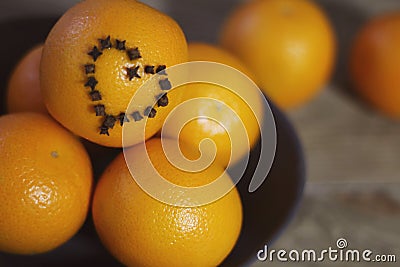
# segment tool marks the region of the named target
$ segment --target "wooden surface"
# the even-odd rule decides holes
[[[350,45],[357,31],[372,16],[400,8],[400,0],[317,0],[327,13],[333,24],[338,40],[338,57],[334,75],[324,91],[311,102],[287,113],[295,127],[304,147],[307,167],[307,182],[304,199],[297,214],[287,228],[273,245],[272,249],[305,249],[310,248],[325,249],[330,246],[334,247],[337,239],[343,237],[348,240],[350,248],[370,249],[377,253],[396,254],[400,262],[400,232],[399,228],[400,216],[400,121],[396,122],[381,116],[369,108],[352,93],[347,74],[347,63]],[[239,0],[222,0],[210,2],[201,0],[181,1],[169,0],[166,11],[180,23],[190,41],[217,42],[221,23]],[[292,266],[352,266],[357,264],[325,263],[297,263]],[[256,263],[253,266],[281,266],[277,262]],[[368,263],[368,266],[384,266],[380,264]]]
[[[314,101],[299,109],[290,112],[290,116],[298,131],[303,141],[308,161],[310,181],[337,182],[396,182],[400,181],[399,157],[400,153],[400,121],[392,121],[379,115],[367,107],[355,96],[351,95],[351,86],[348,81],[347,64],[349,48],[356,33],[368,18],[376,14],[392,10],[396,7],[400,8],[400,1],[385,0],[379,1],[344,1],[322,0],[321,3],[333,22],[338,37],[339,51],[336,71],[329,86]]]
[[[326,248],[334,245],[338,238],[345,237],[352,248],[368,248],[377,253],[396,253],[400,261],[400,231],[398,226],[400,221],[400,122],[390,121],[367,108],[356,97],[352,96],[347,78],[346,64],[349,46],[354,35],[364,22],[373,15],[400,8],[400,0],[319,0],[333,22],[338,37],[339,55],[336,70],[331,82],[323,92],[311,102],[304,106],[287,113],[295,126],[303,144],[306,158],[308,180],[304,199],[297,214],[288,227],[273,245],[273,249],[283,248],[287,249]],[[201,41],[216,42],[221,23],[239,0],[219,0],[215,1],[193,0],[189,1],[165,0],[162,5],[157,0],[148,0],[151,4],[159,7],[172,16],[180,23],[190,41]],[[0,10],[7,10],[8,15],[21,14],[21,7],[35,2],[28,0],[15,0],[20,3],[5,7],[6,2],[0,1]],[[51,1],[57,13],[61,12],[77,0]],[[329,266],[333,264],[325,263],[308,263],[296,264],[292,266]],[[41,14],[46,11],[33,8],[22,9],[31,14]],[[281,264],[273,263],[255,263],[254,266],[275,266]],[[333,266],[352,266],[337,263]],[[369,263],[368,266],[383,266]],[[394,263],[386,266],[396,266]]]
[[[304,107],[290,112],[289,115],[299,134],[305,150],[308,173],[308,182],[337,183],[391,183],[400,181],[400,123],[384,118],[355,99],[331,86],[323,91],[319,97]]]
[[[337,239],[343,237],[347,239],[350,249],[370,249],[378,254],[396,254],[398,262],[400,259],[400,232],[399,228],[400,218],[400,121],[394,121],[381,116],[369,108],[352,93],[347,77],[346,63],[350,44],[355,33],[366,20],[374,15],[400,8],[400,0],[356,0],[350,1],[322,0],[319,1],[326,10],[334,24],[339,38],[339,58],[335,74],[331,82],[323,92],[309,104],[288,113],[302,141],[306,157],[308,181],[303,202],[297,215],[271,249],[326,249],[330,246],[334,247]],[[297,263],[292,266],[384,266],[384,264],[372,263],[334,263],[326,261],[322,263]],[[254,266],[285,266],[276,262],[266,262],[264,263],[255,263]],[[387,264],[387,266],[398,266],[395,264]]]

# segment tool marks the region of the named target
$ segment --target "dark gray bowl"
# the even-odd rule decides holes
[[[270,244],[277,238],[294,215],[302,195],[305,178],[305,174],[302,150],[298,139],[293,128],[283,113],[272,105],[271,106],[276,122],[278,139],[276,157],[268,177],[262,186],[254,193],[248,193],[247,189],[253,172],[258,161],[260,146],[256,146],[251,153],[250,162],[245,175],[238,185],[243,202],[244,214],[244,224],[238,241],[234,249],[222,265],[227,266],[239,266],[248,265],[255,260],[257,251],[266,244]],[[40,267],[49,266],[121,266],[104,248],[96,235],[90,214],[82,229],[68,242],[54,251],[42,255],[26,256],[12,255],[0,253],[0,266],[36,266]],[[8,78],[13,67],[24,53],[36,44],[43,42],[47,34],[56,20],[55,18],[35,18],[9,21],[0,23],[0,31],[4,37],[0,45],[0,91],[1,95],[0,114],[5,114],[5,90]],[[115,149],[104,149],[105,158],[97,157],[93,163],[97,179],[104,167],[119,151]],[[94,151],[92,144],[85,142],[86,146],[91,148],[92,153],[99,154],[99,150]]]

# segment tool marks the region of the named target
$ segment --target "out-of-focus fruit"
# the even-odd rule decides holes
[[[21,112],[34,112],[47,113],[47,110],[43,102],[40,89],[39,74],[39,69],[43,46],[41,45],[29,51],[19,62],[13,71],[8,84],[7,93],[7,108],[10,113]]]
[[[361,30],[355,39],[352,49],[350,59],[350,75],[356,91],[370,104],[382,113],[394,118],[400,118],[400,26],[400,11],[395,13],[385,14],[377,17],[368,22]]]
[[[92,171],[89,157],[81,143],[70,133],[47,116],[35,113],[16,113],[0,117],[0,196],[1,200],[0,205],[0,251],[21,254],[33,254],[46,252],[59,246],[72,237],[79,229],[83,223],[87,214],[90,198],[92,182]]]
[[[116,258],[128,266],[218,266],[232,249],[238,237],[241,228],[242,218],[242,208],[240,198],[235,187],[221,198],[207,205],[190,207],[183,207],[166,204],[155,199],[142,190],[130,173],[122,153],[105,171],[96,188],[93,203],[93,218],[98,233],[103,243]],[[174,166],[166,159],[160,139],[150,139],[146,144],[148,155],[156,170],[166,179],[170,182],[181,186],[196,187],[209,184],[223,172],[223,168],[216,163],[203,171],[195,173],[182,171]],[[196,198],[176,187],[172,191],[164,192],[180,203],[198,202]],[[139,168],[143,168],[147,159],[146,153],[134,146],[125,152],[134,155],[136,161],[129,163]],[[190,158],[197,158],[197,151],[185,148]],[[227,175],[221,178],[228,184],[232,183]],[[141,169],[141,174],[149,174],[153,170]],[[143,177],[154,183],[155,177]],[[176,141],[166,140],[167,147]]]
[[[170,86],[167,75],[163,75],[158,86],[149,88],[148,92],[132,110],[126,110],[131,99],[138,88],[157,72],[179,63],[187,61],[187,44],[182,30],[173,19],[138,1],[130,0],[86,0],[73,7],[65,13],[52,29],[44,45],[41,67],[41,82],[43,98],[50,114],[62,124],[76,134],[101,145],[115,147],[122,147],[122,124],[129,129],[130,134],[126,136],[124,145],[134,145],[155,134],[160,129],[166,115],[180,99],[178,95],[168,95],[169,101],[167,106],[153,106],[156,97],[168,91]],[[147,116],[146,135],[143,137],[143,130]]]
[[[231,163],[233,164],[242,158],[258,140],[260,133],[260,127],[258,123],[257,118],[262,122],[263,112],[261,95],[256,86],[240,89],[241,95],[236,95],[236,91],[231,91],[218,85],[202,83],[196,83],[187,85],[183,88],[184,100],[188,100],[202,97],[206,99],[193,101],[182,110],[173,114],[166,125],[163,130],[166,135],[190,144],[197,146],[205,139],[209,138],[215,143],[217,152],[216,158],[224,167]],[[246,74],[251,78],[252,74],[239,60],[229,53],[220,48],[208,44],[198,43],[190,43],[189,46],[189,61],[208,61],[220,63],[228,65]],[[185,125],[179,125],[178,122],[185,118],[189,113],[194,118]],[[176,127],[183,127],[178,136],[174,136]],[[247,136],[241,134],[240,130],[244,127]],[[204,114],[212,115],[212,119],[204,117]],[[209,149],[215,149],[213,146]],[[246,103],[245,99],[250,102]],[[221,105],[223,102],[226,106]]]
[[[282,108],[286,109],[297,106],[309,100],[318,93],[329,80],[335,60],[335,51],[336,47],[334,34],[328,18],[314,2],[307,0],[252,0],[238,8],[228,19],[221,34],[221,44],[237,56],[253,71],[260,86],[271,99]]]

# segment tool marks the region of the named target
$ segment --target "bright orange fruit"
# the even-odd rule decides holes
[[[13,71],[8,84],[7,93],[7,108],[10,113],[21,112],[39,112],[47,114],[47,110],[43,102],[40,89],[39,72],[40,61],[42,53],[43,45],[39,45],[28,52],[18,63]]]
[[[163,83],[148,89],[148,92],[132,110],[126,110],[136,90],[158,71],[182,62],[187,61],[187,46],[184,34],[179,26],[174,20],[158,11],[138,1],[130,0],[86,0],[73,7],[65,13],[52,29],[44,45],[41,67],[41,82],[44,101],[51,115],[67,128],[76,134],[101,145],[115,147],[122,147],[122,124],[129,129],[130,135],[126,137],[124,145],[132,145],[152,136],[159,130],[166,115],[180,99],[178,95],[168,94],[169,101],[167,106],[153,106],[156,97],[169,90],[168,76],[164,75],[160,79]],[[142,130],[148,117],[145,137]]]
[[[316,95],[329,80],[335,60],[335,37],[330,23],[326,15],[314,2],[307,0],[252,0],[239,7],[228,19],[221,34],[221,45],[239,57],[254,73],[261,89],[279,106],[286,109],[297,106],[309,100]]]
[[[400,12],[389,13],[377,17],[368,22],[361,30],[355,39],[352,49],[350,59],[350,75],[353,82],[355,90],[372,106],[384,114],[394,118],[400,118],[400,31]]]
[[[191,102],[181,111],[172,114],[168,125],[163,129],[165,134],[176,139],[179,139],[194,146],[198,146],[202,140],[209,138],[216,144],[216,159],[224,166],[235,163],[243,157],[258,140],[263,116],[262,96],[255,85],[240,89],[241,95],[237,95],[238,90],[231,91],[218,85],[202,83],[194,83],[178,89],[183,91],[183,96],[184,100],[189,100],[199,98],[205,98],[204,100]],[[212,45],[201,43],[190,43],[188,47],[190,61],[207,61],[221,63],[237,69],[252,78],[252,72],[247,69],[243,63],[234,56],[220,48]],[[179,123],[187,114],[191,114],[192,120],[185,125],[179,125]],[[178,136],[175,136],[175,128],[179,126],[183,127]],[[204,114],[211,115],[212,118],[204,118]],[[243,127],[247,136],[242,134]],[[221,105],[222,102],[225,106]]]
[[[21,254],[31,254],[47,252],[61,245],[73,236],[80,228],[86,217],[90,200],[92,181],[92,172],[90,160],[82,144],[70,133],[47,116],[34,113],[16,113],[0,117],[0,152],[1,156],[0,167],[0,215],[0,251]]]
[[[143,191],[133,178],[127,167],[125,159],[121,153],[108,167],[100,179],[95,192],[93,203],[93,218],[98,233],[103,243],[116,258],[128,266],[218,266],[232,249],[238,237],[241,228],[242,218],[242,208],[240,198],[235,187],[221,198],[211,203],[202,206],[186,207],[174,206],[160,202]],[[166,179],[175,184],[188,187],[195,187],[208,184],[218,177],[224,170],[221,166],[214,164],[205,170],[195,173],[182,171],[171,165],[165,156],[159,139],[150,139],[146,144],[148,155],[155,168]],[[143,169],[147,156],[135,145],[126,152],[132,155],[138,160],[129,163],[140,168],[142,174],[149,174],[153,170]],[[164,192],[180,203],[196,202],[196,198],[189,193],[184,193],[176,186],[172,191]],[[197,152],[186,147],[190,157],[196,157]],[[224,182],[232,184],[228,176],[223,176]],[[154,183],[154,177],[149,176],[145,179]],[[167,140],[166,147],[175,141]]]

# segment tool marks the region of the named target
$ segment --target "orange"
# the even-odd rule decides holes
[[[43,102],[40,90],[39,73],[40,58],[41,58],[43,46],[39,45],[28,52],[18,63],[13,71],[8,84],[7,93],[7,108],[10,113],[31,111],[36,112],[47,113],[47,110]]]
[[[400,42],[400,12],[385,14],[377,17],[369,21],[361,30],[355,39],[352,49],[350,59],[350,75],[354,85],[355,90],[371,105],[382,113],[394,118],[400,118]]]
[[[87,215],[91,191],[92,179],[92,171],[89,158],[83,146],[74,136],[47,116],[36,113],[16,113],[0,117],[0,152],[1,156],[0,167],[0,215],[0,251],[21,254],[33,254],[46,252],[59,246],[68,240],[79,230]]]
[[[232,164],[241,159],[258,140],[260,133],[260,129],[257,118],[262,122],[263,112],[261,95],[256,86],[242,89],[241,95],[237,95],[233,92],[227,89],[217,85],[202,83],[196,83],[184,87],[184,101],[201,97],[208,98],[205,100],[192,102],[182,111],[174,113],[171,117],[171,128],[167,125],[163,130],[169,136],[176,138],[193,145],[198,146],[202,140],[209,138],[215,143],[217,152],[216,159],[224,166],[228,165],[232,155],[231,162]],[[212,45],[201,43],[189,43],[189,61],[210,61],[225,64],[238,70],[249,76],[253,76],[252,72],[247,69],[243,63],[234,56],[220,48]],[[179,123],[177,122],[189,113],[194,119],[184,125],[178,137],[174,135],[174,129]],[[212,119],[206,119],[202,116],[206,112],[212,115]],[[241,134],[240,129],[244,127],[247,137]],[[224,107],[218,102],[213,100],[217,100],[227,105]]]
[[[255,81],[256,77],[255,77],[253,72],[239,59],[233,54],[223,48],[216,45],[205,43],[197,42],[193,42],[188,44],[189,61],[207,61],[221,63],[229,66],[234,68],[248,76],[251,79]]]
[[[281,108],[288,109],[303,104],[316,95],[329,80],[335,60],[335,37],[330,23],[326,15],[314,2],[307,0],[253,0],[239,7],[227,20],[222,30],[220,42],[227,49],[239,57],[256,75],[259,85],[270,98]]]
[[[120,155],[108,167],[100,179],[95,192],[92,209],[94,222],[98,233],[102,241],[112,254],[124,264],[130,266],[217,266],[229,254],[237,239],[241,228],[242,218],[242,208],[240,198],[237,191],[234,187],[221,198],[209,204],[200,206],[184,207],[169,205],[155,199],[142,190],[133,178],[127,167],[124,157]],[[171,165],[163,154],[160,139],[152,139],[146,142],[147,152],[155,168],[165,179],[176,184],[189,187],[206,185],[223,172],[223,168],[215,164],[203,171],[195,173],[181,171]],[[165,193],[172,196],[178,203],[193,202],[197,200],[190,194],[183,194],[178,187]],[[126,152],[138,159],[130,163],[134,167],[143,168],[146,156],[135,145]],[[232,183],[227,175],[222,178],[228,184]],[[151,182],[155,180],[153,176],[143,177]],[[167,147],[174,141],[166,140]],[[152,171],[147,169],[141,171],[145,174]],[[195,157],[196,151],[192,151],[191,156]]]
[[[138,104],[130,110],[126,110],[130,101],[137,89],[158,71],[187,60],[187,46],[184,34],[179,26],[173,19],[146,5],[134,0],[86,0],[69,9],[53,27],[44,45],[40,76],[44,101],[51,115],[67,128],[76,134],[101,145],[113,147],[121,147],[122,124],[130,129],[130,134],[124,145],[131,145],[144,141],[159,130],[166,115],[179,100],[179,95],[168,94],[169,103],[166,107],[154,105],[156,97],[168,91],[170,82],[167,75],[161,75],[160,80],[164,83],[148,89],[147,94],[141,98]],[[146,135],[142,136],[146,118],[149,118],[146,127]]]

